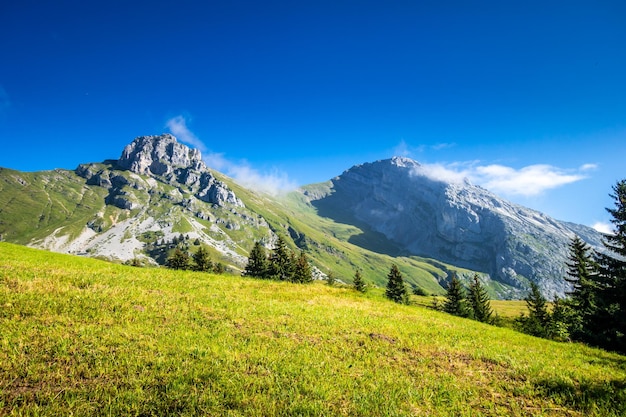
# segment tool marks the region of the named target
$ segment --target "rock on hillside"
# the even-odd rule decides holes
[[[524,295],[531,281],[537,282],[546,296],[563,295],[569,286],[563,279],[569,241],[575,232],[594,247],[601,247],[601,235],[591,228],[555,220],[539,212],[511,203],[480,187],[473,185],[467,181],[455,183],[436,178],[423,166],[409,158],[395,158],[355,166],[329,182],[325,192],[320,192],[320,186],[303,191],[321,215],[344,223],[363,224],[375,231],[383,234],[394,244],[408,254],[434,258],[457,266],[485,273],[508,288],[501,297],[519,297]]]

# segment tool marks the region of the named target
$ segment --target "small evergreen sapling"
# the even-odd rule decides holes
[[[408,293],[406,288],[404,282],[402,275],[397,266],[393,264],[388,275],[388,281],[386,291],[385,293],[386,297],[395,302],[400,303],[407,303],[408,299]]]
[[[167,260],[167,265],[169,268],[181,270],[189,269],[190,259],[188,254],[179,248],[177,247],[172,254]]]
[[[336,283],[336,279],[334,274],[333,271],[329,271],[328,275],[327,273],[327,277],[326,281],[327,285],[332,286]]]
[[[308,259],[304,251],[300,251],[300,256],[296,260],[294,266],[292,278],[292,282],[299,283],[309,283],[313,281],[311,269]]]
[[[444,311],[450,314],[462,317],[468,317],[468,311],[466,303],[466,295],[463,287],[456,275],[453,275],[448,285],[446,296],[446,300],[443,306]]]
[[[362,293],[366,292],[366,285],[360,272],[361,271],[357,269],[354,276],[353,281],[353,286],[356,291],[358,291]]]
[[[295,259],[291,251],[287,247],[286,243],[283,237],[279,234],[275,247],[270,256],[269,263],[269,274],[273,279],[290,281],[292,280],[294,264]]]
[[[480,282],[478,274],[474,274],[472,283],[470,284],[468,296],[473,318],[478,321],[486,323],[491,323],[493,320],[493,311],[490,304],[490,299],[485,289]]]
[[[525,333],[535,336],[547,338],[551,319],[550,314],[547,309],[547,300],[541,293],[539,288],[536,283],[531,282],[531,290],[525,299],[529,314],[528,316],[523,315],[516,320],[524,333]]]
[[[247,276],[259,278],[268,278],[269,272],[269,264],[266,252],[260,241],[257,241],[250,252],[247,265],[243,273],[244,276]]]
[[[204,272],[211,272],[213,269],[213,264],[210,258],[207,250],[203,246],[199,246],[201,247],[193,254],[194,270]]]

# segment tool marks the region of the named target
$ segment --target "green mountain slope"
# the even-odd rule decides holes
[[[204,245],[214,262],[220,262],[233,271],[242,271],[246,264],[248,252],[258,240],[271,249],[278,235],[283,235],[293,251],[305,250],[319,279],[331,273],[342,282],[350,283],[358,268],[369,285],[384,286],[392,263],[398,266],[409,286],[434,294],[440,294],[454,272],[467,280],[474,272],[433,259],[413,255],[373,227],[350,213],[350,198],[334,197],[331,211],[312,195],[328,195],[330,183],[313,184],[295,192],[277,197],[255,192],[208,168],[202,160],[200,152],[179,143],[171,134],[138,137],[124,149],[119,159],[79,165],[75,171],[60,170],[25,173],[0,168],[0,240],[62,252],[102,258],[120,262],[137,261],[143,264],[162,265],[184,235],[185,249],[192,252]],[[509,297],[520,292],[515,283],[487,279],[486,284],[492,297]]]
[[[163,263],[169,246],[156,244],[183,234],[200,241],[210,249],[211,257],[238,272],[245,266],[246,258],[255,241],[262,240],[270,247],[277,233],[285,235],[293,251],[304,250],[322,276],[331,272],[341,281],[350,283],[357,268],[361,270],[367,282],[384,287],[391,263],[397,263],[408,284],[434,294],[444,293],[441,285],[452,270],[463,271],[433,260],[387,255],[389,242],[382,236],[368,232],[369,250],[349,242],[365,233],[361,229],[318,216],[315,209],[298,192],[279,197],[256,193],[238,185],[229,178],[217,172],[209,171],[217,179],[229,187],[244,204],[239,206],[210,204],[195,197],[191,188],[175,182],[168,182],[121,169],[110,161],[105,163],[82,165],[75,171],[60,170],[29,173],[0,169],[0,237],[4,241],[40,247],[60,252],[93,256],[122,261],[137,258],[149,259],[153,263]]]
[[[29,173],[0,168],[0,234],[4,240],[22,244],[27,244],[37,239],[43,239],[53,234],[58,229],[67,228],[66,233],[70,237],[75,237],[94,215],[105,208],[105,190],[95,187],[87,186],[84,180],[71,171],[63,170],[45,171]]]
[[[154,268],[138,268],[0,243],[0,415],[231,415],[254,416],[322,415],[553,416],[618,416],[626,414],[626,360],[621,356],[573,344],[560,344],[432,311],[423,307],[400,305],[386,301],[377,293],[363,294],[319,284],[304,285]]]

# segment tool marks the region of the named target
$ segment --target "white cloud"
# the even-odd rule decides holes
[[[202,152],[206,152],[206,147],[204,143],[199,139],[188,129],[185,118],[180,115],[170,119],[166,122],[166,126],[174,136],[175,136],[181,141],[198,149]]]
[[[246,161],[232,161],[226,158],[223,153],[219,153],[207,152],[207,146],[194,134],[188,129],[184,116],[177,116],[167,121],[166,126],[178,139],[200,150],[203,154],[203,160],[208,167],[219,171],[231,177],[240,184],[256,191],[261,191],[273,195],[277,195],[297,188],[297,184],[293,181],[289,179],[287,174],[276,169],[268,173],[263,173],[254,168]]]
[[[466,178],[469,179],[470,173],[465,170],[455,170],[454,168],[440,164],[425,164],[420,166],[424,169],[418,173],[425,175],[433,180],[437,180],[455,183],[463,182]]]
[[[472,162],[448,164],[429,164],[423,165],[423,174],[431,178],[454,182],[462,182],[465,178],[498,194],[523,196],[527,197],[539,195],[548,190],[578,181],[587,177],[582,173],[590,169],[591,164],[587,164],[576,170],[566,170],[549,165],[532,165],[517,169],[499,164],[480,165],[477,161]]]
[[[593,228],[599,232],[606,234],[612,234],[614,233],[612,225],[610,223],[602,222],[597,222],[592,225],[592,229]]]
[[[598,166],[597,164],[588,163],[583,165],[580,168],[581,171],[588,171],[595,170],[599,167]]]
[[[394,156],[398,156],[409,157],[411,154],[411,152],[408,145],[404,139],[402,139],[398,145],[393,149]]]
[[[570,173],[556,167],[548,165],[531,165],[517,170],[513,168],[500,165],[478,166],[475,173],[477,177],[476,181],[480,183],[486,188],[496,192],[515,195],[530,196],[538,195],[547,190],[578,181],[586,177],[578,173]]]

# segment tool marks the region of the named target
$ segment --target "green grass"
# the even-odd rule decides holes
[[[234,416],[311,415],[432,415],[451,416],[510,415],[617,416],[626,414],[626,358],[576,344],[561,344],[458,318],[418,306],[397,305],[381,298],[378,290],[364,294],[320,284],[303,285],[162,269],[141,269],[0,243],[0,415],[230,415]]]

